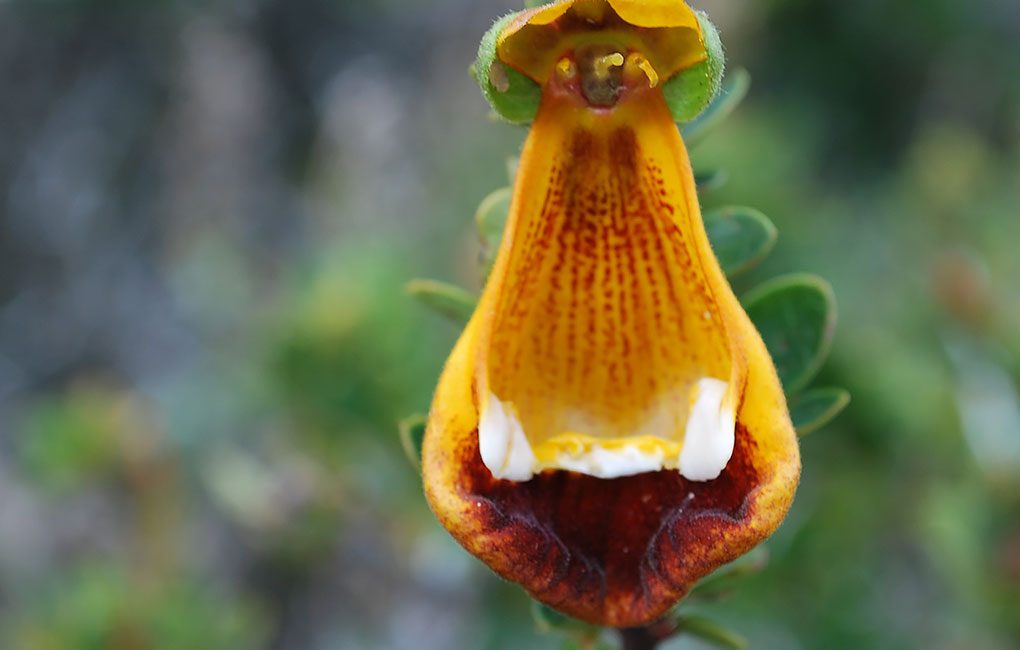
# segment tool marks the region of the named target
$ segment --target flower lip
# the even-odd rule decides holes
[[[694,12],[681,0],[563,0],[553,4],[522,12],[505,28],[498,38],[497,51],[500,60],[544,86],[557,69],[557,62],[575,51],[596,45],[609,46],[621,53],[636,52],[646,58],[659,76],[666,80],[683,70],[704,61],[707,55],[701,27]]]

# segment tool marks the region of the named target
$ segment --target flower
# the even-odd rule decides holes
[[[539,89],[534,121],[522,154],[503,242],[479,304],[444,368],[430,412],[422,457],[425,492],[433,511],[455,538],[499,574],[524,586],[537,599],[579,619],[620,628],[651,622],[684,596],[698,579],[756,546],[780,524],[792,500],[800,470],[797,442],[776,372],[761,339],[735,297],[710,248],[701,218],[690,162],[674,120],[678,112],[676,87],[690,94],[717,86],[721,68],[712,25],[680,0],[565,0],[510,16],[498,24],[490,41],[491,63],[478,73],[488,93],[530,92],[522,79]]]

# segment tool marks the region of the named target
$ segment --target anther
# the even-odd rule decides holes
[[[565,81],[575,78],[578,72],[576,64],[569,58],[563,57],[556,65],[556,70],[560,79]]]
[[[609,79],[611,70],[618,67],[622,67],[625,62],[624,56],[618,52],[597,57],[593,61],[593,65],[592,72],[597,81],[605,81]]]
[[[655,88],[659,84],[660,78],[654,67],[646,57],[637,53],[631,53],[627,58],[625,69],[625,73],[627,77],[638,77],[642,75],[646,78],[650,88]]]

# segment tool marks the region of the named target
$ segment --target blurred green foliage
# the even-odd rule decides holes
[[[101,391],[90,389],[73,389],[65,397],[48,399],[34,406],[26,415],[22,425],[22,433],[25,442],[22,448],[22,460],[24,471],[53,491],[65,493],[79,488],[90,480],[107,474],[116,462],[121,442],[115,439],[118,422],[116,407]]]
[[[11,637],[5,641],[5,647],[38,650],[108,650],[118,648],[151,648],[155,650],[177,650],[185,648],[205,648],[240,649],[252,647],[261,634],[255,611],[214,596],[196,583],[178,580],[158,587],[141,585],[124,576],[122,566],[82,566],[64,578],[61,585],[38,599],[31,616],[18,622]]]

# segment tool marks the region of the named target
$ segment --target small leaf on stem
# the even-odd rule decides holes
[[[409,282],[405,287],[406,292],[428,307],[459,324],[466,324],[470,318],[476,306],[477,299],[472,293],[458,286],[430,279],[416,279]]]
[[[728,181],[729,175],[727,171],[723,169],[712,169],[710,170],[695,170],[695,180],[697,191],[700,194],[712,191],[721,187]]]
[[[831,286],[822,278],[805,274],[792,274],[771,280],[752,290],[742,301],[748,314],[763,338],[788,396],[794,395],[806,386],[821,367],[830,350],[836,322],[836,302]]]
[[[511,196],[511,188],[505,187],[494,191],[484,198],[476,211],[475,220],[482,248],[481,255],[483,268],[487,272],[491,267],[499,248],[509,213]]]
[[[749,649],[749,643],[745,638],[729,630],[716,622],[701,616],[688,615],[681,617],[677,620],[677,634],[687,634],[716,647],[728,650],[745,650]]]
[[[723,80],[722,87],[718,94],[704,111],[697,118],[681,126],[681,132],[688,147],[700,142],[711,130],[726,119],[745,98],[750,87],[750,75],[746,70],[740,68],[732,70]]]
[[[402,419],[398,424],[398,429],[401,445],[408,459],[416,469],[421,470],[421,450],[427,422],[427,417],[422,414],[415,414]]]
[[[705,600],[714,600],[726,595],[738,586],[741,581],[748,576],[759,573],[767,567],[769,559],[768,550],[762,547],[757,547],[742,557],[718,569],[698,583],[691,592],[690,598]]]
[[[711,211],[705,214],[704,223],[712,247],[725,273],[731,277],[739,274],[753,267],[762,261],[774,248],[777,238],[777,230],[773,223],[762,213],[750,207],[731,206]]]
[[[564,648],[575,648],[579,650],[595,650],[602,647],[599,641],[603,629],[565,615],[537,601],[531,601],[531,613],[537,629],[541,632],[547,634],[560,634],[565,636],[569,639]]]
[[[804,436],[817,430],[835,418],[849,403],[851,398],[849,392],[840,388],[819,388],[805,391],[790,401],[790,415],[799,436]]]

